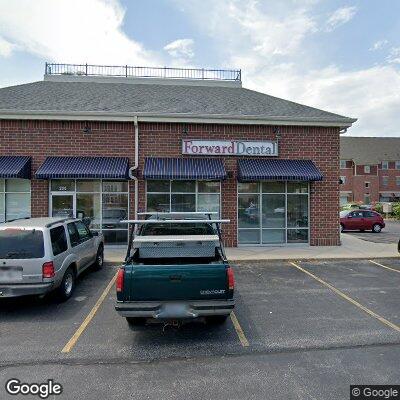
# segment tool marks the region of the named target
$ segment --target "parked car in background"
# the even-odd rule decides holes
[[[86,269],[93,264],[99,269],[103,264],[104,243],[103,236],[97,232],[92,232],[81,220],[69,218],[56,218],[31,218],[12,221],[0,225],[0,298],[30,295],[42,295],[55,290],[60,300],[66,300],[71,297],[75,287],[76,278]]]
[[[377,212],[370,210],[349,210],[340,212],[340,221],[341,231],[352,230],[357,230],[361,231],[370,230],[375,233],[379,233],[385,227],[385,223],[381,215]]]

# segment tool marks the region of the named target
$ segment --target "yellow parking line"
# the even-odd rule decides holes
[[[290,264],[299,270],[303,272],[319,282],[330,289],[338,295],[344,299],[357,307],[365,312],[372,317],[375,318],[382,323],[400,333],[400,326],[397,325],[391,322],[369,309],[347,295],[341,291],[310,272],[304,269],[293,262],[290,262]]]
[[[73,348],[93,318],[108,294],[111,288],[114,284],[117,276],[118,271],[113,277],[103,292],[90,312],[77,330],[62,350],[62,353],[69,353]]]
[[[368,260],[372,263],[383,268],[399,273],[400,273],[400,270],[397,270],[393,268],[385,266],[385,265],[379,263],[372,260]]]
[[[234,312],[232,311],[230,315],[231,320],[233,324],[239,339],[243,347],[248,347],[249,345],[249,343],[239,322]]]

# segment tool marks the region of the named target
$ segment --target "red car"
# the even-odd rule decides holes
[[[349,210],[340,212],[340,221],[341,231],[350,230],[361,230],[359,231],[371,230],[375,233],[379,233],[385,227],[385,223],[381,215],[377,212],[369,210]]]

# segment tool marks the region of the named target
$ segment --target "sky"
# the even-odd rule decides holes
[[[43,79],[44,62],[106,64],[119,65],[218,68],[241,68],[244,87],[359,119],[347,133],[353,136],[400,136],[400,0],[394,0],[141,0],[0,0],[0,87],[15,85]]]

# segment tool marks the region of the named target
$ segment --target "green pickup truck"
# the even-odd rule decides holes
[[[116,283],[117,299],[115,309],[121,316],[125,317],[130,325],[143,325],[148,320],[177,324],[185,321],[203,318],[210,323],[223,323],[234,309],[234,278],[233,271],[226,259],[221,239],[220,224],[230,220],[211,220],[211,212],[200,218],[198,213],[165,213],[150,215],[143,213],[148,219],[127,221],[130,225],[129,245],[125,262],[118,272]]]

